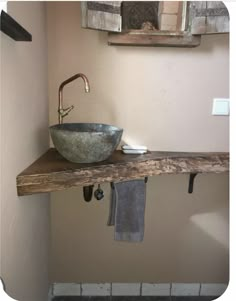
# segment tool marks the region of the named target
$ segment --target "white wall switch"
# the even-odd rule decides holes
[[[3,9],[6,13],[7,11],[7,1],[0,1],[0,13]]]
[[[227,98],[216,98],[212,100],[214,101],[213,102],[212,115],[221,115],[225,116],[229,115],[230,107],[229,102],[231,101]]]

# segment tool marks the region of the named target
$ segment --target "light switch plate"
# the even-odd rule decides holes
[[[229,104],[230,100],[227,98],[217,98],[213,99],[213,102],[212,115],[225,116],[229,115],[230,108]]]
[[[7,1],[0,1],[0,14],[3,9],[6,13],[7,11]]]

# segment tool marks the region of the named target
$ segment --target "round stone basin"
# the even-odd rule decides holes
[[[55,147],[62,156],[68,160],[72,162],[79,163],[90,163],[99,162],[107,159],[113,152],[119,144],[123,133],[123,129],[111,125],[92,123],[66,123],[62,124],[57,124],[49,127],[51,137]]]

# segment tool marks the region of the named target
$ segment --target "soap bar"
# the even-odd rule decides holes
[[[124,154],[142,154],[147,153],[147,150],[143,150],[133,149],[126,149],[128,150],[124,149],[122,150]]]
[[[141,150],[145,151],[143,150],[147,151],[147,147],[142,145],[123,145],[122,148],[124,150]]]

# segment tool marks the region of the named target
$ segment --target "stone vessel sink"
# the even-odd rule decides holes
[[[107,159],[113,152],[117,147],[122,137],[123,129],[111,125],[92,123],[65,123],[63,124],[58,124],[54,125],[49,128],[53,143],[55,147],[62,156],[68,160],[72,162],[79,163],[90,163],[99,162]]]

